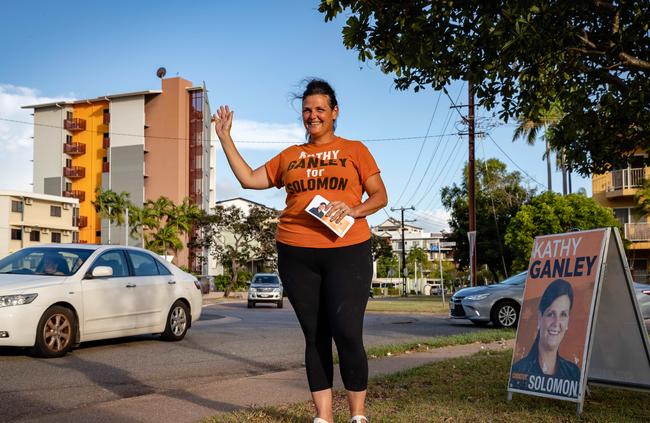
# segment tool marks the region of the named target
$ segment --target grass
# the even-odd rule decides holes
[[[391,344],[365,348],[369,358],[375,358],[406,353],[421,352],[436,348],[448,346],[469,344],[477,342],[482,343],[489,343],[507,339],[514,339],[516,334],[515,330],[511,329],[488,329],[479,331],[433,338],[426,340],[396,344]]]
[[[447,314],[449,310],[448,306],[448,297],[445,298],[447,301],[443,302],[441,297],[437,296],[412,296],[408,297],[398,297],[370,299],[367,306],[367,311],[374,312],[399,312],[406,313],[410,312],[417,313],[424,313]]]
[[[499,422],[511,423],[528,422],[636,422],[650,421],[650,396],[644,393],[592,386],[581,416],[576,416],[575,403],[515,394],[512,402],[506,401],[506,387],[512,352],[508,351],[482,352],[470,357],[451,359],[395,374],[371,380],[368,393],[367,412],[373,423],[386,422]],[[207,422],[240,423],[302,423],[311,421],[315,411],[310,402],[296,404],[244,410],[203,420]],[[344,393],[336,391],[334,405],[336,422],[347,422],[349,418]]]

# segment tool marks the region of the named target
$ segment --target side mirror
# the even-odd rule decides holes
[[[113,274],[113,270],[111,267],[107,266],[97,266],[92,270],[92,274],[91,274],[93,278],[100,278],[111,277]]]

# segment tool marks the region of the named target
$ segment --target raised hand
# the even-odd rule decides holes
[[[215,122],[215,127],[216,133],[220,140],[223,141],[228,138],[230,138],[230,133],[232,126],[233,115],[234,111],[231,111],[227,105],[225,106],[221,105],[218,110],[217,113],[212,116],[212,121]]]

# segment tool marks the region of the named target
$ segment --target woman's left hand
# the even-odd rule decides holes
[[[356,217],[356,213],[354,209],[342,201],[333,201],[328,204],[327,209],[326,207],[327,212],[325,216],[335,223],[339,223],[345,216],[350,216],[354,218]]]

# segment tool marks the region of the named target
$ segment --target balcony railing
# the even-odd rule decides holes
[[[77,118],[70,118],[72,119],[68,119],[64,120],[64,129],[71,131],[81,131],[86,129],[86,121],[85,119]]]
[[[629,169],[615,170],[611,172],[611,183],[607,191],[612,191],[628,189],[641,187],[643,183],[645,172],[645,168],[627,168]]]
[[[85,168],[80,166],[73,166],[69,167],[64,167],[63,169],[63,173],[64,177],[71,178],[81,178],[85,177]]]
[[[85,200],[85,192],[80,190],[72,190],[68,191],[63,191],[63,195],[64,197],[75,198],[79,200],[81,202]]]
[[[85,154],[86,150],[86,145],[83,143],[74,142],[69,144],[64,144],[64,153],[68,154],[69,155],[78,155]]]
[[[103,138],[102,145],[104,149],[108,149],[110,146],[110,137],[108,136],[104,136]]]
[[[110,164],[109,162],[106,162],[102,163],[102,172],[105,173],[109,172],[110,170]]]
[[[650,241],[650,223],[626,223],[624,226],[625,238],[631,241]]]
[[[110,121],[110,113],[105,111],[104,113],[103,111],[103,124],[105,125],[109,125]]]
[[[86,227],[88,222],[88,218],[85,216],[76,216],[73,220],[73,226],[78,226],[76,227],[82,228]]]

